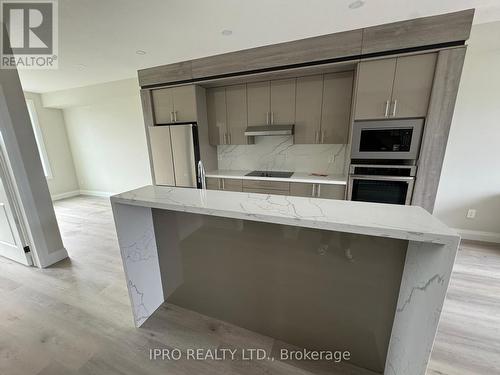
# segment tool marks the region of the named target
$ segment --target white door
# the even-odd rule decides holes
[[[0,177],[1,181],[0,186],[0,255],[26,265],[33,265],[30,254],[25,251],[26,241],[23,240],[24,237],[20,220],[18,219],[20,212],[17,208],[17,200],[13,184],[11,178],[10,170],[6,160],[5,155],[1,146],[1,139],[0,142]]]

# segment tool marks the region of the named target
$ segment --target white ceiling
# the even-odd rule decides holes
[[[25,91],[46,92],[135,77],[137,69],[154,66],[237,50],[335,32],[475,7],[476,11],[475,24],[500,20],[500,0],[365,0],[365,5],[357,9],[349,9],[349,4],[355,0],[83,0],[59,0],[59,70],[20,70],[21,80]],[[233,30],[233,35],[223,36],[221,32],[226,29]],[[136,55],[136,50],[146,50],[146,55]]]

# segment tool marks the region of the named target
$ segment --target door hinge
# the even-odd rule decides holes
[[[24,248],[23,248],[25,253],[30,253],[30,247],[28,246],[24,246]]]

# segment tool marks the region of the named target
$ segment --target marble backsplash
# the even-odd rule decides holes
[[[297,145],[293,144],[292,136],[270,136],[266,137],[256,137],[255,145],[222,145],[217,147],[218,155],[218,170],[266,170],[289,171],[315,173],[336,174],[345,174],[346,145],[332,144],[306,145]]]

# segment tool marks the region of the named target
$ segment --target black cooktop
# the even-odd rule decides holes
[[[290,178],[293,174],[295,172],[277,171],[253,171],[245,175],[247,176],[258,177],[263,177],[282,178]]]

